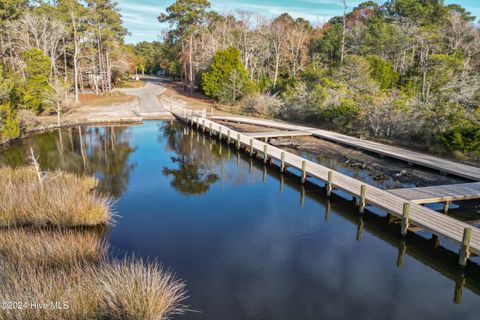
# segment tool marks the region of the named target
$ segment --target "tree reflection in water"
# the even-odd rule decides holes
[[[174,176],[171,182],[171,186],[183,194],[192,195],[205,193],[209,190],[211,185],[219,180],[218,176],[214,171],[215,159],[211,151],[201,147],[195,142],[192,141],[193,137],[192,133],[188,134],[184,134],[183,130],[188,130],[175,122],[172,122],[160,127],[161,134],[165,137],[168,142],[168,148],[175,151],[177,156],[171,158],[173,163],[178,164],[178,168],[164,168],[162,173],[166,176]]]
[[[100,179],[100,189],[115,197],[120,197],[125,190],[127,186],[131,171],[135,168],[136,164],[130,164],[128,160],[130,155],[137,149],[130,146],[130,130],[126,127],[93,127],[87,128],[78,127],[48,132],[28,137],[17,142],[0,151],[0,164],[15,166],[25,165],[29,163],[29,150],[31,145],[38,158],[43,170],[52,170],[59,169],[80,174],[95,175]]]

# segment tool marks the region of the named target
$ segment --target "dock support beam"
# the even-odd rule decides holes
[[[306,181],[306,176],[307,178],[306,171],[306,161],[304,161],[306,160],[302,161],[302,167],[301,182],[303,185]]]
[[[240,134],[237,134],[237,138],[236,145],[238,151],[240,148],[240,142],[241,144],[240,139]]]
[[[403,207],[403,211],[401,227],[401,234],[404,238],[407,235],[408,231],[409,223],[409,219],[410,203],[404,203]]]
[[[463,234],[462,243],[459,253],[459,262],[460,266],[464,267],[467,265],[467,261],[470,255],[470,244],[472,233],[472,229],[468,227],[467,226],[464,230]]]
[[[210,121],[209,130],[210,128],[209,135],[212,136],[213,132],[212,128],[212,124]]]
[[[359,211],[362,215],[364,212],[364,211],[366,203],[366,185],[361,185],[360,194],[360,200],[358,206],[359,204]]]
[[[281,154],[280,167],[280,171],[281,173],[285,172],[285,152],[282,151]]]
[[[263,161],[265,165],[266,164],[268,159],[268,154],[267,150],[268,146],[266,143],[264,146],[264,157]]]
[[[327,179],[326,190],[327,197],[330,197],[331,195],[332,187],[333,173],[332,171],[328,171]]]
[[[206,128],[205,124],[205,120],[203,120],[202,124],[203,124],[202,128],[202,132],[205,132],[205,126]]]
[[[228,129],[227,132],[227,144],[230,144],[230,138],[231,140],[230,135],[230,129]]]
[[[253,139],[250,139],[250,157],[253,157],[253,151],[254,153],[253,148]]]
[[[198,118],[197,117],[196,124],[196,129],[198,130],[200,126],[200,122]]]

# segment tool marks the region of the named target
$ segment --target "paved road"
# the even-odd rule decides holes
[[[146,119],[163,119],[167,117],[171,117],[171,113],[166,110],[162,105],[156,97],[166,89],[159,84],[159,79],[152,77],[145,77],[141,79],[147,84],[143,87],[139,88],[127,88],[117,89],[118,91],[126,93],[126,94],[138,96],[140,101],[138,110],[134,110],[137,114]]]

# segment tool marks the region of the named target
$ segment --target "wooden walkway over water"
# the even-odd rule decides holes
[[[480,181],[480,168],[458,163],[440,158],[430,155],[380,143],[357,138],[335,132],[308,127],[290,124],[272,120],[248,118],[246,117],[220,116],[210,118],[221,120],[247,124],[286,130],[303,131],[310,132],[313,136],[345,145],[357,148],[381,155],[401,160],[421,166],[437,170],[441,172],[475,181]]]
[[[262,132],[244,133],[247,135],[253,138],[261,139],[265,139],[283,137],[289,137],[308,136],[312,136],[313,134],[309,132],[303,131],[287,131],[284,130],[280,131],[266,132]]]
[[[261,155],[264,163],[277,162],[282,172],[288,167],[301,171],[301,181],[305,182],[308,177],[313,177],[325,182],[328,196],[333,189],[343,190],[356,198],[361,213],[367,205],[374,206],[402,220],[401,231],[402,235],[407,235],[409,225],[417,226],[436,236],[450,240],[460,246],[459,256],[459,263],[465,266],[470,252],[480,255],[480,229],[442,214],[385,190],[380,189],[348,176],[278,148],[205,118],[192,115],[183,116],[175,114],[189,125],[196,126],[198,130],[209,131],[210,135],[216,135],[221,139],[225,139],[228,144],[234,143],[238,149],[243,148],[252,155]]]
[[[444,185],[437,186],[414,188],[394,189],[388,190],[388,191],[418,204],[435,203],[448,202],[455,201],[476,199],[480,198],[480,183],[466,183],[462,184]]]

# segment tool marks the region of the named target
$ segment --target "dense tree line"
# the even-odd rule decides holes
[[[138,49],[149,48],[147,68],[156,68],[171,76],[183,79],[186,90],[202,90],[206,94],[224,103],[239,103],[246,110],[314,123],[322,126],[360,135],[371,135],[383,139],[395,139],[405,142],[414,141],[430,149],[479,155],[480,151],[480,30],[473,16],[459,5],[444,5],[441,0],[389,0],[381,6],[371,0],[349,10],[348,1],[338,0],[344,10],[344,15],[333,18],[320,28],[301,18],[295,19],[285,13],[272,20],[250,14],[222,15],[211,10],[209,0],[177,0],[158,17],[160,22],[169,22],[172,28],[165,33],[163,42],[139,44]],[[224,62],[230,67],[221,67]]]
[[[97,94],[108,92],[123,75],[137,67],[141,62],[132,49],[125,45],[123,40],[128,31],[122,26],[122,20],[116,3],[111,0],[59,0],[47,1],[5,0],[0,2],[0,52],[1,56],[0,73],[0,140],[19,135],[17,113],[19,109],[29,109],[37,114],[53,111],[57,113],[60,122],[60,112],[70,93],[74,102],[78,102],[80,91],[89,90]]]

